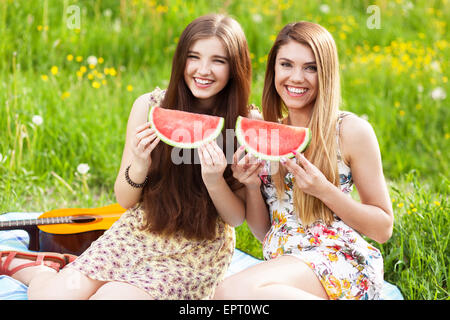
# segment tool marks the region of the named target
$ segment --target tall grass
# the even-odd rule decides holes
[[[180,33],[189,22],[200,15],[212,12],[225,12],[235,17],[242,25],[247,36],[252,56],[253,76],[252,103],[260,104],[267,54],[278,31],[288,22],[306,20],[320,23],[330,31],[336,40],[340,56],[343,92],[342,108],[367,118],[376,131],[382,153],[384,168],[394,202],[396,220],[392,239],[380,246],[385,258],[386,278],[398,285],[407,299],[448,299],[448,193],[450,128],[448,103],[450,46],[447,38],[450,15],[448,0],[388,1],[267,1],[245,0],[236,1],[124,0],[81,1],[57,0],[29,1],[0,0],[0,211],[44,211],[60,207],[99,206],[114,202],[113,185],[120,161],[125,137],[126,122],[133,100],[157,86],[166,87],[170,76],[171,60]],[[244,225],[237,229],[239,247],[261,258],[261,246]],[[380,9],[380,29],[367,27],[367,7],[374,4]],[[70,5],[80,9],[80,25],[72,29]],[[82,163],[88,164],[89,172],[81,173],[76,169]]]

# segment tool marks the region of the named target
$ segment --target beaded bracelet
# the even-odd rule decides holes
[[[139,184],[136,183],[131,180],[129,176],[129,168],[132,166],[130,165],[126,168],[125,173],[125,178],[129,185],[130,184],[132,187],[137,188],[142,188],[147,184],[148,180],[148,176],[146,176],[145,181],[143,183]]]

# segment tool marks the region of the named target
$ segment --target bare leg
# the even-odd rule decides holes
[[[63,269],[59,272],[51,268],[44,265],[38,265],[24,268],[14,273],[12,277],[28,286],[28,295],[29,299],[87,299],[96,292],[99,287],[106,282],[95,280],[87,277],[75,270],[70,268]],[[14,258],[11,262],[9,269],[11,270],[16,267],[30,262],[30,260],[21,258]],[[3,262],[6,257],[2,257]]]
[[[125,299],[130,300],[152,300],[152,297],[148,293],[141,289],[130,284],[122,282],[108,282],[100,287],[95,294],[90,297],[90,300],[121,300]]]
[[[30,300],[36,299],[40,300],[47,299],[58,300],[62,299],[79,300],[87,300],[106,282],[92,279],[88,277],[76,270],[69,267],[62,269],[59,273],[41,272],[35,275],[29,283],[28,292],[28,296]]]
[[[217,288],[213,299],[313,299],[328,299],[326,292],[316,275],[308,265],[299,259],[291,256],[282,256],[275,259],[263,262],[225,279]]]

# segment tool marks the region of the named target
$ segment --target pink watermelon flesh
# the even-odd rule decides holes
[[[309,128],[290,126],[277,123],[240,117],[236,129],[236,134],[240,143],[246,146],[249,152],[253,152],[255,155],[272,160],[278,160],[281,156],[293,157],[292,149],[300,152],[304,151],[308,145],[311,139],[311,133]]]
[[[173,146],[183,148],[195,148],[208,141],[215,139],[220,133],[223,127],[224,119],[220,117],[169,109],[157,107],[153,107],[150,112],[149,117],[152,127],[156,130],[159,137],[165,142]]]

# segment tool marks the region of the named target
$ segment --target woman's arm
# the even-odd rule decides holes
[[[341,125],[341,151],[345,160],[350,166],[354,183],[359,195],[361,203],[353,200],[339,201],[333,204],[333,200],[330,194],[324,198],[330,209],[337,212],[336,214],[350,226],[372,239],[380,243],[386,242],[392,236],[393,222],[394,221],[392,206],[383,171],[381,155],[379,145],[374,131],[371,125],[366,121],[358,117],[352,115],[344,118]]]
[[[383,173],[379,148],[375,134],[370,124],[362,119],[353,116],[345,118],[340,129],[344,128],[341,143],[344,157],[350,165],[354,182],[359,194],[361,202],[356,201],[343,193],[340,189],[327,180],[317,167],[312,164],[301,154],[297,154],[296,157],[301,166],[290,160],[285,161],[286,166],[296,177],[296,183],[303,191],[320,199],[340,218],[348,225],[368,237],[380,243],[386,242],[392,234],[393,222],[393,215],[391,203]]]
[[[222,151],[215,141],[213,141],[198,148],[199,160],[200,158],[202,173],[202,179],[215,206],[219,214],[224,221],[233,227],[241,225],[245,218],[245,211],[243,201],[237,196],[232,191],[224,179],[223,174],[227,165],[227,161]]]
[[[134,188],[125,180],[125,170],[130,164],[129,177],[133,182],[139,184],[144,182],[151,164],[150,154],[159,141],[153,130],[149,128],[149,124],[146,119],[148,114],[150,102],[150,94],[145,94],[136,99],[130,112],[127,127],[126,140],[122,156],[120,168],[115,182],[114,189],[117,201],[123,208],[129,208],[135,205],[139,200],[142,192],[142,188]]]
[[[234,177],[246,187],[237,190],[237,195],[245,202],[245,218],[250,229],[253,234],[258,240],[262,242],[270,227],[270,222],[269,213],[260,189],[261,181],[258,174],[263,164],[253,157],[248,154],[239,160],[240,156],[245,152],[242,147],[234,153],[232,169]]]

